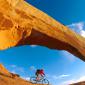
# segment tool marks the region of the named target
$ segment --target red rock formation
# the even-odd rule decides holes
[[[52,49],[65,50],[71,53],[76,56],[85,61],[85,38],[82,37],[71,30],[65,26],[56,21],[52,18],[50,17],[46,14],[37,9],[29,4],[22,0],[0,0],[0,50],[3,50],[14,46],[27,45],[31,45],[33,44],[38,45],[45,46]]]
[[[9,72],[1,63],[0,66],[0,73],[9,74]]]

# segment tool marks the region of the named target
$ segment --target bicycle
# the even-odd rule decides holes
[[[37,77],[32,77],[30,78],[30,82],[34,84],[44,84],[49,85],[49,81],[47,80],[45,76],[43,77],[42,77],[38,80],[37,81]]]

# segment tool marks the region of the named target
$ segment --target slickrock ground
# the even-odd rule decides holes
[[[85,61],[85,38],[82,37],[71,30],[65,26],[56,21],[44,13],[32,6],[23,0],[0,0],[0,50],[3,50],[11,47],[23,45],[28,45],[28,44],[32,45],[33,44],[38,45],[45,46],[52,49],[65,50],[71,53],[76,56]]]
[[[1,63],[0,65],[0,85],[43,85],[41,84],[33,84],[28,81],[25,80],[21,78],[16,75],[14,76],[16,77],[12,77],[12,75]]]

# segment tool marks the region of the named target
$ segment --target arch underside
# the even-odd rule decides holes
[[[13,1],[13,5],[11,1],[11,0],[0,0],[0,50],[8,49],[8,48],[16,46],[27,45],[38,45],[47,47],[51,49],[60,50],[65,50],[69,52],[84,61],[85,61],[85,38],[82,37],[76,33],[71,30],[67,27],[55,20],[51,17],[46,14],[38,9],[32,6],[23,0],[18,0],[18,2],[15,1],[17,0],[12,0]]]

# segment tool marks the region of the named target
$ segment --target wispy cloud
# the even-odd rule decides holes
[[[57,75],[52,76],[54,80],[55,79],[62,79],[70,76],[71,75],[64,74],[63,75],[55,76]]]
[[[15,65],[10,65],[10,67],[14,68],[18,67]]]
[[[85,37],[85,31],[83,30],[81,30],[80,35],[84,37]]]
[[[85,81],[85,76],[81,76],[81,77],[77,79],[73,79],[62,82],[62,84],[60,85],[67,85],[80,82]]]
[[[30,47],[34,48],[38,46],[36,45],[30,45]]]
[[[85,81],[85,76],[81,76],[77,81],[77,82],[84,81]]]
[[[55,75],[46,74],[46,76],[49,81],[51,85],[61,85],[61,83],[62,81],[70,78],[71,76],[71,74],[63,74],[59,75],[53,74]]]
[[[37,69],[36,68],[35,66],[30,66],[30,68],[29,69],[33,71]]]
[[[85,37],[85,29],[84,31],[85,26],[85,22],[80,22],[78,23],[72,23],[71,25],[67,25],[67,26],[82,36]]]
[[[71,75],[64,74],[59,76],[61,78],[62,78],[70,76]]]
[[[30,80],[30,77],[20,77],[28,81]]]
[[[70,76],[69,74],[63,74],[58,76],[56,75],[50,75],[48,74],[46,75],[49,79],[54,80],[59,80],[64,79]]]
[[[28,74],[27,70],[24,69],[24,67],[22,67],[12,64],[13,65],[8,65],[8,70],[9,68],[10,72],[17,74],[20,74],[21,78],[22,78],[28,81],[30,80],[30,76]],[[29,69],[30,70],[34,71],[36,69],[35,66],[30,66]]]
[[[75,83],[75,80],[71,79],[73,80],[68,80],[61,83],[60,85],[67,85]]]
[[[8,70],[9,68],[11,72],[14,73],[20,73],[18,72],[24,73],[25,72],[23,67],[20,67],[16,65],[12,64],[13,65],[9,65],[8,68]]]

